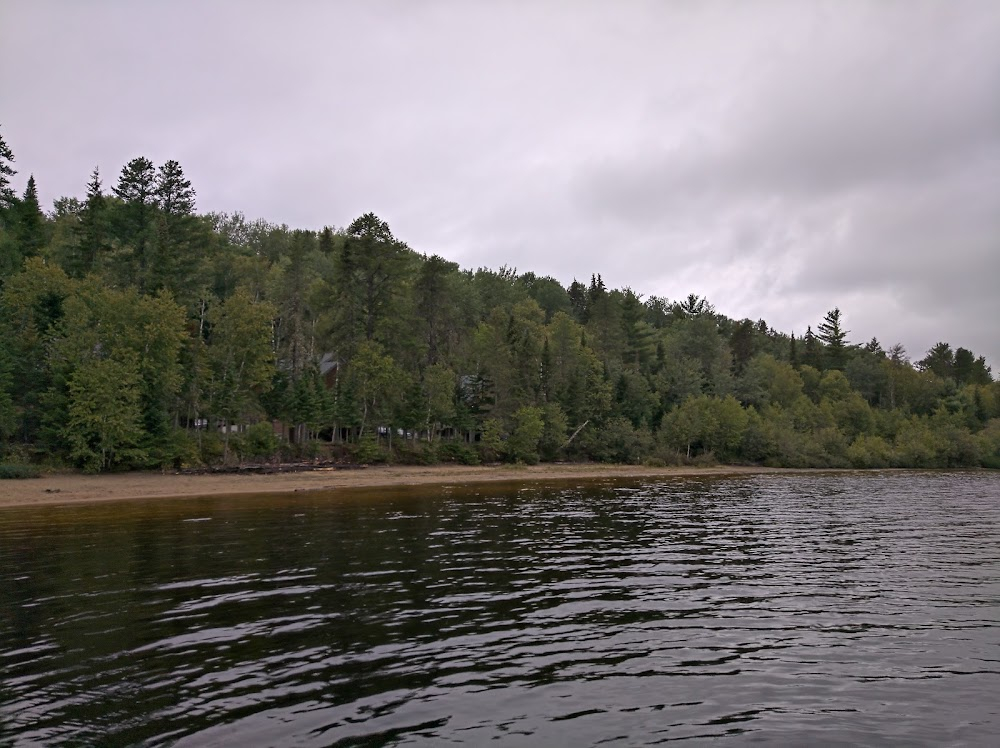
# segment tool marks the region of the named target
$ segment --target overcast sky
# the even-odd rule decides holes
[[[775,328],[800,334],[838,305],[854,341],[902,342],[916,361],[938,340],[974,349],[1000,373],[1000,4],[995,0],[775,2],[613,1],[596,2],[458,1],[333,2],[0,0],[0,125],[17,159],[17,188],[34,172],[43,201],[82,193],[91,169],[98,164],[110,184],[129,158],[178,159],[193,182],[201,211],[234,211],[299,228],[344,226],[361,213],[375,211],[410,247],[473,267],[506,265],[571,282],[600,272],[608,285],[675,299],[696,292],[732,318],[764,318]]]

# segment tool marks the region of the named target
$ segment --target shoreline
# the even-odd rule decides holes
[[[116,501],[161,499],[168,500],[203,497],[330,491],[377,488],[486,483],[689,477],[814,472],[793,469],[740,466],[694,467],[648,467],[639,465],[569,464],[548,464],[529,466],[506,465],[486,466],[371,466],[348,470],[325,468],[294,473],[205,475],[143,472],[102,475],[56,474],[34,479],[0,481],[0,508],[86,504]]]

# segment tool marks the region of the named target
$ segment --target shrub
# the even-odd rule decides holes
[[[539,451],[539,443],[543,435],[545,428],[542,408],[526,406],[519,409],[514,413],[513,418],[515,425],[508,443],[509,456],[514,460],[528,464],[537,464],[540,458]]]
[[[217,431],[213,429],[208,429],[201,432],[200,437],[200,454],[202,463],[208,465],[221,460],[224,452],[224,445],[222,435]]]
[[[395,458],[398,463],[405,465],[432,465],[438,463],[438,457],[435,448],[431,445],[424,442],[405,440],[396,447]]]
[[[255,459],[265,459],[270,458],[277,452],[279,445],[278,439],[270,422],[262,421],[247,427],[243,441],[243,454]]]
[[[389,454],[387,450],[382,447],[373,435],[365,435],[353,449],[353,454],[354,458],[358,463],[367,464],[384,463],[389,460]]]
[[[34,466],[18,464],[0,464],[0,479],[19,479],[40,478],[40,471]]]
[[[691,465],[698,467],[714,467],[719,464],[714,453],[710,451],[706,451],[699,454],[692,458]]]
[[[878,436],[861,435],[851,444],[847,451],[847,456],[852,466],[859,468],[885,468],[891,466],[893,459],[893,451],[891,445],[882,438]]]
[[[201,464],[201,456],[196,438],[187,429],[177,428],[172,429],[156,450],[150,449],[151,457],[155,451],[156,460],[154,465],[160,467],[172,466],[175,470]]]
[[[457,441],[439,442],[436,452],[438,459],[443,462],[454,462],[466,465],[478,465],[480,461],[479,457],[475,450],[469,445],[463,442]]]
[[[483,460],[490,462],[496,461],[506,454],[506,446],[505,435],[502,422],[495,418],[489,418],[484,421],[479,445],[479,449]]]

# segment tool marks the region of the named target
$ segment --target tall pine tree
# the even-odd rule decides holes
[[[15,160],[11,150],[0,133],[0,210],[12,207],[16,202],[16,196],[10,185],[10,178],[17,173],[11,165]]]
[[[16,234],[22,257],[35,256],[45,243],[45,219],[40,207],[34,175],[30,175],[23,197],[16,207],[17,219]]]
[[[114,194],[125,204],[117,213],[115,224],[116,239],[126,253],[122,256],[119,269],[125,271],[127,281],[137,285],[141,291],[148,287],[149,244],[152,218],[156,199],[155,169],[153,163],[145,157],[137,157],[128,162],[123,168],[117,185],[113,189]]]
[[[842,329],[841,313],[839,308],[835,308],[826,314],[824,321],[817,327],[818,337],[826,346],[826,357],[829,369],[842,369],[846,363],[847,345],[846,336],[848,331]]]
[[[155,198],[156,204],[163,213],[169,216],[180,216],[189,215],[194,212],[195,191],[191,186],[190,180],[186,179],[180,165],[177,161],[171,160],[161,166],[157,173],[155,183]]]
[[[95,166],[87,186],[86,201],[80,213],[80,222],[77,227],[78,235],[79,254],[76,268],[72,268],[74,276],[82,276],[93,270],[101,254],[107,249],[108,234],[107,215],[107,203],[100,177],[99,168]]]

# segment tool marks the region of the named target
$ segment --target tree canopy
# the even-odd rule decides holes
[[[437,255],[413,252],[376,213],[365,213],[342,228],[295,229],[235,214],[197,214],[194,188],[177,160],[157,165],[141,155],[125,164],[108,195],[98,168],[80,182],[84,197],[62,197],[44,214],[33,174],[20,195],[13,189],[13,152],[0,137],[0,459],[60,461],[93,471],[328,455],[347,460],[602,460],[659,464],[722,461],[798,466],[1000,466],[1000,388],[983,356],[942,340],[913,365],[901,345],[851,344],[840,307],[834,307],[799,337],[774,330],[765,320],[731,319],[697,293],[676,300],[608,287],[595,269],[569,284],[508,267],[465,269]]]

